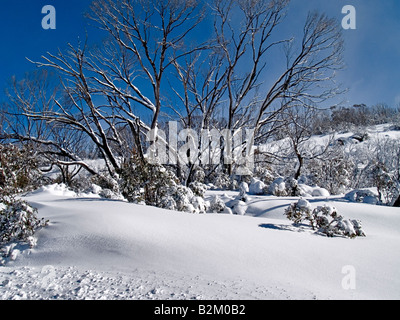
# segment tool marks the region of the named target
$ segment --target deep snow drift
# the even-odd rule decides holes
[[[37,246],[33,249],[16,247],[12,260],[0,269],[0,299],[400,299],[400,210],[395,208],[349,202],[341,197],[324,197],[308,199],[313,207],[327,203],[335,206],[345,217],[361,220],[367,237],[352,239],[338,237],[330,238],[314,233],[308,226],[295,227],[284,216],[284,209],[296,198],[279,198],[268,196],[250,196],[249,206],[245,216],[222,214],[190,214],[165,210],[95,197],[83,197],[62,189],[45,188],[26,196],[26,200],[38,208],[40,216],[50,220],[50,225],[37,233]],[[238,193],[233,192],[227,195],[218,191],[208,191],[208,197],[217,194],[226,200]],[[352,284],[350,288],[346,285],[350,275]]]

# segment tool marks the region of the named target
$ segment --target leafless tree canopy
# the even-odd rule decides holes
[[[334,80],[336,70],[341,69],[343,45],[339,25],[324,14],[310,13],[305,20],[302,38],[279,38],[279,26],[285,23],[290,0],[215,0],[209,3],[199,0],[94,0],[88,18],[102,30],[107,38],[101,46],[90,49],[86,42],[68,46],[68,50],[55,53],[47,53],[36,65],[57,74],[59,83],[57,89],[44,85],[48,82],[41,76],[31,81],[14,82],[11,87],[9,98],[16,121],[7,125],[6,136],[43,145],[50,162],[65,165],[80,165],[95,175],[97,171],[85,162],[83,154],[77,151],[85,145],[91,145],[106,163],[110,173],[120,173],[122,163],[135,153],[144,161],[145,134],[152,132],[152,141],[164,138],[156,133],[164,120],[178,117],[182,126],[197,129],[236,130],[243,127],[255,128],[255,139],[261,139],[283,125],[284,118],[279,116],[286,110],[295,106],[315,106],[339,93],[338,86]],[[275,63],[277,49],[282,53],[280,74],[269,73],[268,66]],[[207,36],[198,36],[202,29],[207,30]]]

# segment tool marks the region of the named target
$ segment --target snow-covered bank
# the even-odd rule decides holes
[[[38,208],[40,216],[50,220],[49,226],[38,233],[37,247],[22,252],[17,259],[0,268],[0,299],[85,299],[316,299],[400,299],[400,273],[400,214],[399,209],[347,202],[341,198],[321,198],[309,199],[313,206],[331,203],[346,217],[362,220],[367,237],[353,240],[342,238],[328,238],[314,233],[308,227],[296,228],[283,216],[284,209],[295,199],[263,196],[251,197],[246,216],[219,214],[189,214],[97,198],[82,198],[68,194],[56,193],[51,190],[42,190],[26,197],[28,201]],[[355,289],[346,290],[342,284],[347,275],[345,266],[351,266],[355,272]]]

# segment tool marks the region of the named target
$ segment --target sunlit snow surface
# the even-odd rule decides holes
[[[342,197],[317,197],[308,199],[314,208],[325,203],[335,206],[344,217],[361,220],[367,237],[352,240],[340,237],[328,238],[313,231],[307,226],[295,227],[284,216],[285,207],[299,199],[264,196],[251,196],[245,216],[222,214],[192,214],[170,211],[113,200],[102,199],[93,195],[78,195],[59,186],[45,187],[25,197],[33,205],[38,208],[40,216],[50,220],[50,225],[37,233],[37,246],[33,249],[16,246],[15,260],[0,268],[0,299],[367,299],[400,299],[400,209],[349,202]],[[207,196],[220,195],[226,202],[238,193],[232,192],[208,191]]]

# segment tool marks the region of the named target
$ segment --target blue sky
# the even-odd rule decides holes
[[[303,24],[308,11],[316,9],[336,18],[340,21],[344,16],[341,12],[343,6],[349,4],[354,6],[357,11],[357,30],[344,30],[345,46],[345,61],[348,68],[338,74],[338,80],[342,82],[344,86],[349,88],[348,93],[341,98],[349,104],[364,103],[371,105],[379,103],[386,103],[391,106],[400,105],[400,0],[395,0],[292,0],[289,12],[284,25],[285,31],[295,33]],[[90,0],[1,0],[0,19],[0,91],[6,84],[8,79],[14,75],[20,78],[25,72],[36,68],[24,58],[40,61],[40,56],[49,51],[54,53],[60,48],[64,48],[68,42],[77,43],[78,37],[84,38],[87,30],[91,42],[99,41],[103,37],[82,14],[89,9]],[[44,30],[41,26],[41,21],[44,16],[41,12],[43,5],[53,5],[57,12],[57,30]]]

